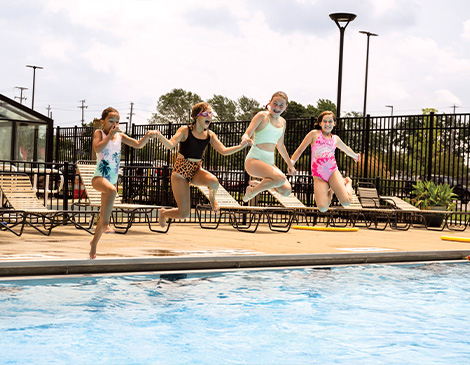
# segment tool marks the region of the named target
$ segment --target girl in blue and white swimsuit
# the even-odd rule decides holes
[[[291,186],[283,172],[278,169],[275,164],[275,151],[276,147],[280,154],[287,163],[289,174],[295,171],[284,144],[284,135],[286,123],[285,119],[280,116],[287,108],[288,98],[284,92],[280,91],[274,94],[267,106],[267,111],[260,112],[254,117],[242,138],[243,142],[247,141],[252,147],[246,157],[245,164],[245,169],[249,175],[263,179],[259,183],[252,181],[247,188],[243,200],[247,202],[263,191],[274,188],[281,194],[285,196],[289,195],[291,191]]]
[[[97,165],[92,180],[92,184],[93,188],[101,192],[101,201],[100,218],[95,231],[94,237],[90,243],[91,247],[89,254],[91,259],[96,258],[96,250],[99,239],[108,226],[110,217],[117,192],[116,184],[118,179],[118,174],[121,152],[121,144],[122,142],[129,146],[137,148],[143,148],[150,138],[156,135],[156,131],[147,131],[144,137],[138,141],[120,132],[119,127],[119,122],[120,116],[116,109],[109,107],[102,112],[102,116],[100,120],[103,124],[103,130],[96,130],[93,137],[93,148],[97,156]]]

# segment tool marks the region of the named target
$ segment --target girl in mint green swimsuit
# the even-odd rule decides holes
[[[243,200],[247,202],[263,191],[274,188],[281,194],[285,196],[289,195],[291,191],[291,186],[285,175],[275,164],[275,152],[276,148],[287,164],[289,173],[293,173],[295,171],[284,144],[284,136],[286,121],[280,115],[286,110],[288,103],[288,97],[284,92],[280,91],[274,94],[267,106],[267,111],[260,112],[254,117],[242,138],[242,142],[247,142],[253,145],[246,157],[245,164],[245,169],[249,175],[263,179],[259,183],[255,182],[251,182],[247,189]]]

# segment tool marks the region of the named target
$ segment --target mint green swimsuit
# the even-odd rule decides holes
[[[272,125],[269,115],[268,116],[268,124],[261,130],[254,133],[254,143],[246,157],[246,159],[251,158],[257,159],[265,162],[270,165],[274,165],[275,160],[274,157],[274,151],[272,152],[263,150],[256,146],[259,144],[266,143],[272,143],[277,144],[278,140],[282,135],[285,127],[277,128]]]

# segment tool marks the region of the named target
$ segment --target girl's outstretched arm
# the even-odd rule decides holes
[[[142,148],[146,145],[150,138],[154,138],[157,134],[157,132],[148,130],[144,136],[139,140],[137,140],[128,136],[125,134],[121,133],[122,141],[122,142],[131,147],[138,148],[138,149]]]
[[[288,173],[292,174],[293,173],[295,172],[295,169],[291,160],[287,152],[284,142],[284,131],[277,143],[277,149],[287,164],[288,166]]]
[[[333,137],[336,138],[336,143],[337,147],[341,150],[347,155],[351,157],[357,162],[360,160],[360,154],[358,153],[356,153],[348,146],[336,135]]]
[[[225,156],[233,154],[241,150],[247,146],[248,145],[249,145],[251,140],[243,140],[242,138],[242,142],[238,145],[230,147],[226,147],[218,138],[216,134],[212,131],[209,131],[209,132],[211,136],[211,142],[210,142],[214,149],[220,153],[220,154]]]
[[[251,138],[253,134],[260,124],[264,119],[264,115],[262,111],[256,114],[256,115],[252,120],[249,125],[242,137],[242,143],[246,141],[251,144],[252,144],[252,142]]]
[[[171,150],[174,149],[181,140],[186,137],[185,130],[189,129],[185,126],[181,126],[177,131],[170,139],[168,139],[162,135],[160,131],[156,131],[156,137],[166,148]]]
[[[316,133],[316,130],[311,130],[304,138],[304,139],[292,156],[291,159],[293,164],[295,164],[302,154],[308,145],[313,143],[314,138]]]

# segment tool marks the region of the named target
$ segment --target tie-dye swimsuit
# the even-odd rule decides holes
[[[332,174],[338,169],[335,157],[336,141],[333,135],[331,135],[331,139],[326,139],[321,131],[315,142],[312,146],[311,151],[311,158],[312,162],[311,166],[312,176],[320,178],[325,181],[328,182]]]

